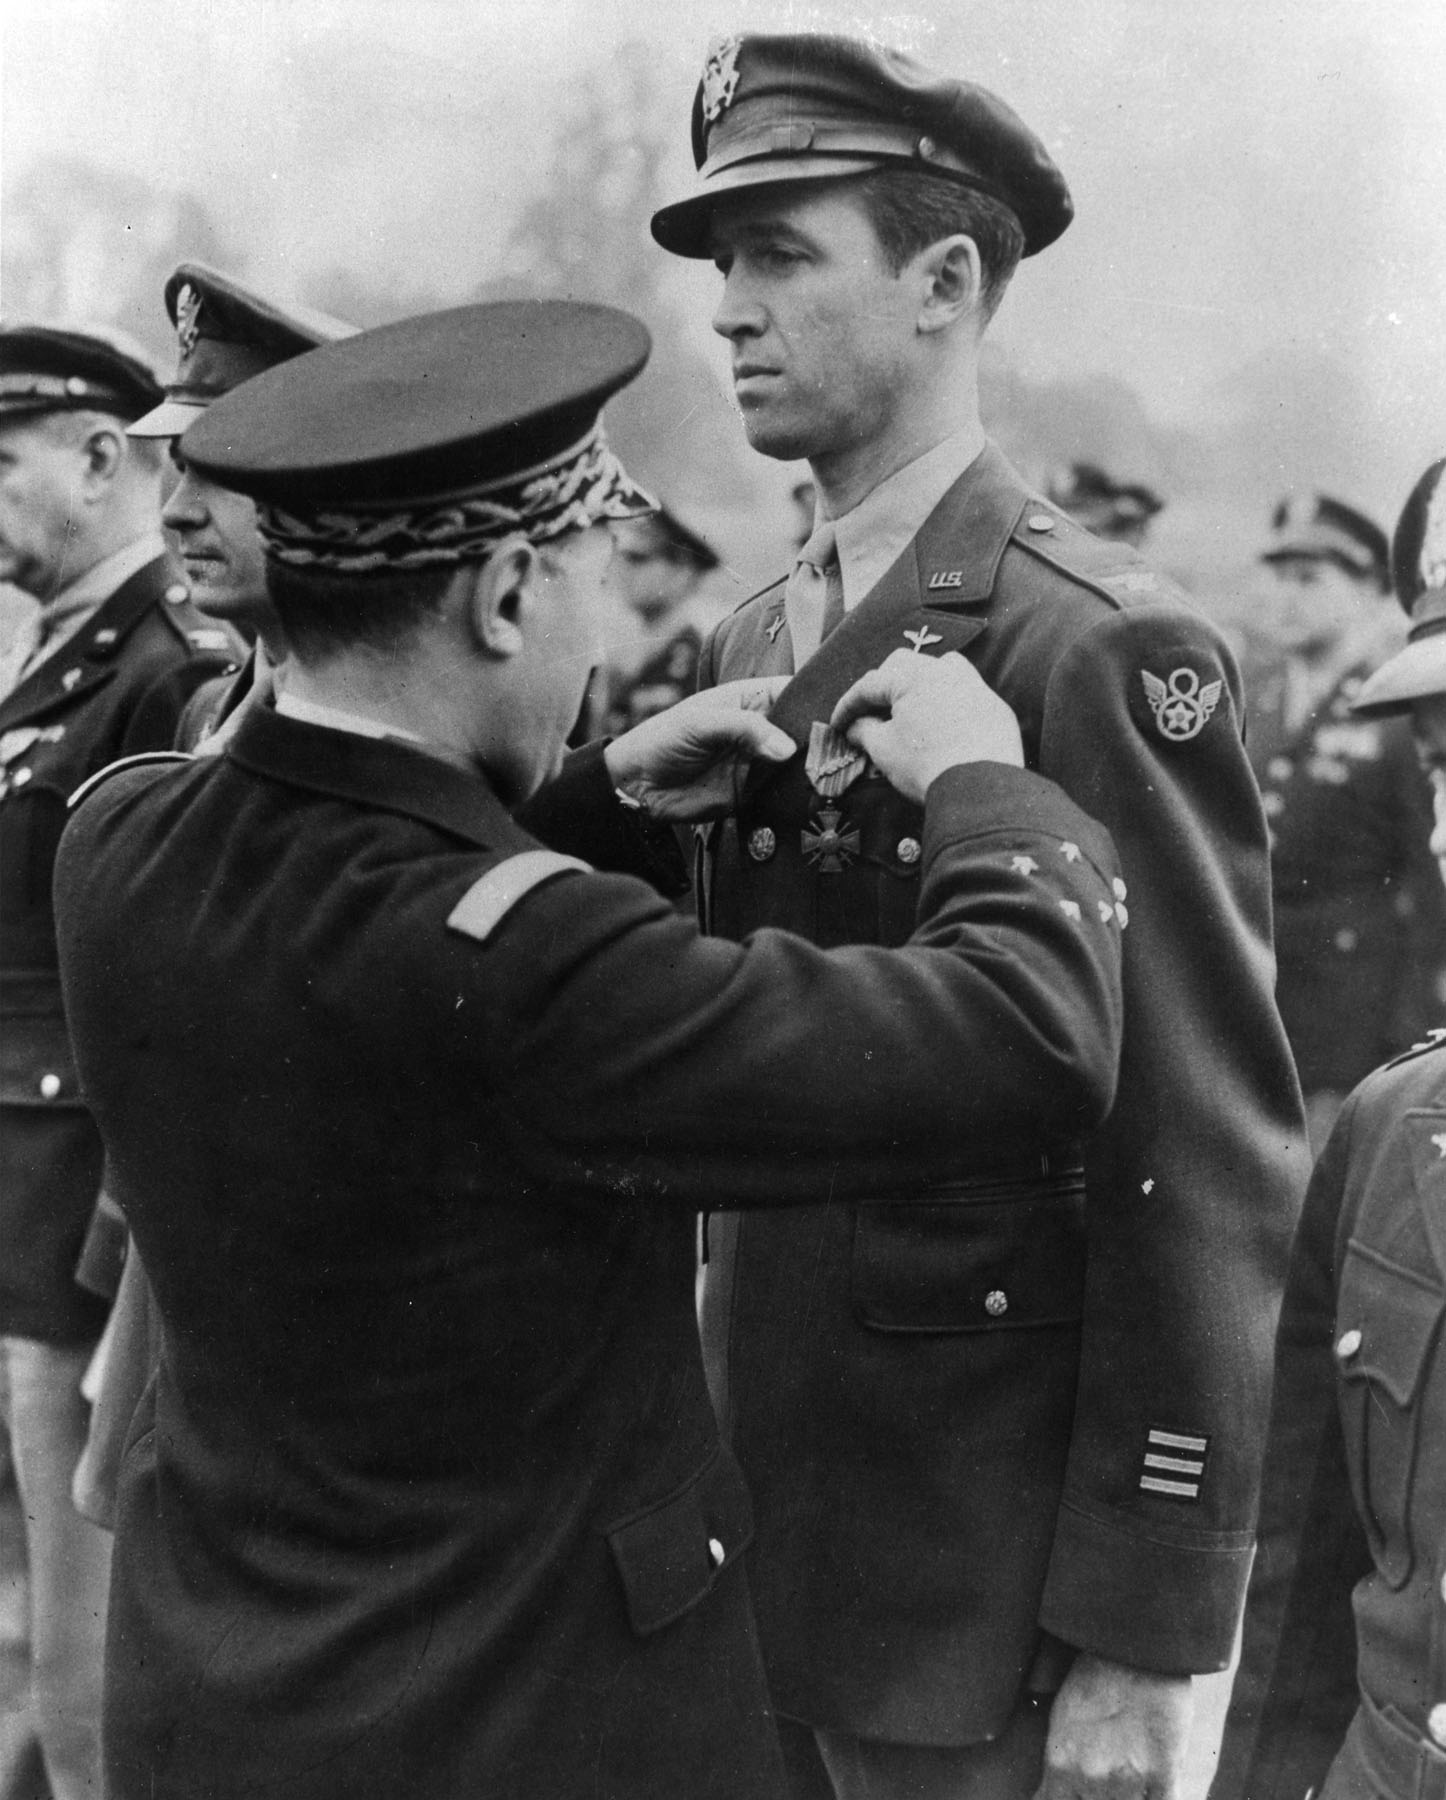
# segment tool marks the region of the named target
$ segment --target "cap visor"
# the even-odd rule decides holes
[[[742,190],[760,187],[781,187],[804,181],[813,181],[865,173],[882,166],[891,159],[874,156],[795,155],[790,157],[768,156],[731,165],[710,178],[696,194],[659,210],[651,219],[651,232],[657,244],[675,255],[704,260],[712,257],[711,214],[719,200]]]
[[[142,438],[167,438],[179,436],[206,411],[206,407],[167,399],[127,427],[127,435]]]
[[[1350,709],[1356,716],[1375,717],[1408,711],[1414,701],[1446,693],[1446,634],[1429,637],[1409,645],[1375,671],[1362,686]]]

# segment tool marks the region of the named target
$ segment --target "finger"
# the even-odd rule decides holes
[[[760,712],[741,712],[730,724],[729,733],[738,750],[745,754],[774,762],[787,761],[794,755],[797,747],[793,739],[780,728],[770,723]]]
[[[887,760],[886,747],[889,736],[889,727],[887,721],[874,715],[865,714],[858,717],[845,729],[844,734],[850,743],[860,750],[881,768]]]
[[[856,720],[868,715],[887,716],[892,709],[897,684],[890,678],[887,663],[862,675],[838,700],[829,721],[834,729],[847,734],[849,726]]]

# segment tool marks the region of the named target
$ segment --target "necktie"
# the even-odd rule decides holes
[[[785,613],[793,646],[795,669],[800,668],[845,615],[842,575],[837,555],[834,526],[828,521],[818,523],[801,550],[785,589]]]

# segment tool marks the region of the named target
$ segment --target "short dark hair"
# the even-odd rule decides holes
[[[896,275],[927,246],[954,234],[967,234],[978,247],[981,263],[981,300],[986,320],[994,314],[1021,258],[1024,246],[1023,226],[1009,208],[991,196],[945,177],[910,168],[885,165],[853,179],[854,188],[862,201],[891,272]]]
[[[436,615],[458,566],[452,563],[433,568],[400,570],[384,568],[373,573],[342,573],[328,569],[303,569],[268,560],[266,576],[268,590],[288,644],[302,662],[323,661],[340,652],[360,648],[382,652],[398,652],[427,619]]]

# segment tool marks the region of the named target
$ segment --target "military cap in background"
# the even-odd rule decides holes
[[[1408,644],[1371,675],[1358,694],[1351,711],[1368,717],[1409,712],[1413,701],[1446,692],[1446,457],[1432,464],[1415,484],[1397,524],[1390,549],[1395,594],[1412,618]]]
[[[1151,519],[1163,509],[1163,499],[1145,483],[1120,483],[1093,462],[1077,461],[1055,472],[1047,484],[1048,499],[1096,536],[1138,543]]]
[[[65,328],[11,321],[0,326],[0,419],[62,411],[93,410],[129,421],[152,408],[162,396],[161,383],[140,347],[105,327]]]
[[[130,426],[130,436],[178,437],[213,400],[261,372],[317,346],[356,334],[356,328],[322,313],[298,307],[282,307],[230,276],[193,261],[180,264],[165,284],[165,305],[178,337],[179,361],[175,376],[166,386],[164,400]]]
[[[1003,101],[975,83],[937,75],[903,53],[835,35],[748,35],[720,39],[711,46],[693,106],[692,147],[701,182],[694,194],[655,213],[651,232],[662,247],[682,256],[708,257],[709,216],[718,199],[743,188],[856,174],[887,165],[901,165],[951,180],[994,198],[1019,218],[1027,257],[1059,238],[1074,214],[1066,182],[1041,142]]]
[[[638,520],[634,529],[640,534],[645,534],[648,546],[653,553],[667,556],[670,560],[689,563],[702,574],[719,566],[720,556],[706,540],[688,526],[665,504],[659,504],[655,511]]]
[[[1345,503],[1320,493],[1289,495],[1279,502],[1271,517],[1271,539],[1260,560],[1269,563],[1293,560],[1326,560],[1334,563],[1356,578],[1374,583],[1382,593],[1390,592],[1389,546],[1384,532],[1367,516]]]
[[[603,403],[638,374],[650,351],[650,337],[640,321],[614,308],[558,301],[520,301],[462,307],[407,319],[331,344],[272,368],[216,401],[185,434],[181,450],[188,465],[222,485],[254,497],[268,556],[287,565],[356,573],[439,566],[484,558],[495,544],[516,533],[538,543],[607,519],[649,514],[656,505],[627,475],[608,445],[599,418]]]

